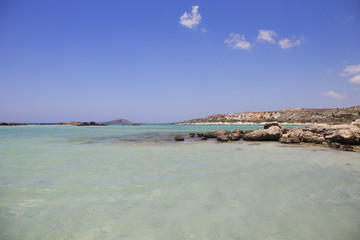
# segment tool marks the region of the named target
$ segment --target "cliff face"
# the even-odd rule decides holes
[[[295,123],[315,122],[324,123],[349,123],[355,120],[360,118],[360,106],[353,106],[355,107],[345,108],[323,109],[315,109],[299,108],[289,109],[278,111],[254,112],[233,113],[229,114],[217,114],[209,116],[204,118],[199,118],[182,122],[184,123],[197,123],[210,122],[217,123],[221,122],[225,123],[238,122],[268,122],[273,121]]]

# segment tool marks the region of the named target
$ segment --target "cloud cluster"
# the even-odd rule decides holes
[[[200,13],[198,12],[199,6],[192,6],[192,12],[190,13],[185,12],[180,18],[180,22],[179,23],[184,26],[188,28],[192,29],[196,28],[197,25],[199,25],[202,17]]]
[[[288,49],[301,44],[305,40],[301,39],[297,39],[294,35],[292,38],[283,38],[278,41],[275,39],[279,36],[275,31],[266,29],[259,29],[257,39],[256,41],[260,43],[267,43],[274,44],[277,42],[280,48],[284,49]],[[238,33],[232,32],[224,41],[225,44],[232,49],[246,50],[250,50],[256,44],[251,42],[247,41],[244,35]],[[194,29],[200,24],[202,17],[198,10],[200,6],[192,6],[192,10],[191,13],[185,12],[180,18],[179,24],[191,29]],[[207,29],[203,28],[199,28],[202,33],[206,33]]]
[[[229,47],[233,49],[250,50],[252,46],[256,45],[251,43],[246,40],[244,35],[237,33],[232,32],[229,37],[224,41]],[[258,33],[257,39],[256,41],[260,43],[264,43],[266,42],[271,44],[275,44],[277,41],[276,39],[278,35],[275,31],[272,30],[260,29]],[[287,49],[299,45],[303,43],[304,39],[297,39],[294,35],[291,39],[289,38],[284,38],[279,40],[278,45],[283,49]]]
[[[346,98],[346,94],[342,94],[336,93],[332,91],[329,91],[325,92],[320,95],[325,96],[326,96],[336,99],[342,99]]]
[[[247,41],[246,40],[244,35],[240,35],[240,34],[232,32],[229,37],[230,38],[225,39],[225,44],[227,44],[230,48],[235,49],[250,50],[251,48],[251,44]]]
[[[347,76],[354,76],[349,79],[349,82],[356,84],[360,84],[360,64],[356,65],[354,65],[346,66],[343,72],[339,73],[339,75],[344,77]]]

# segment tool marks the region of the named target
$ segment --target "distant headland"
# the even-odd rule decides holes
[[[335,108],[327,109],[323,108],[319,109],[303,108],[295,108],[276,111],[252,112],[248,112],[224,114],[216,114],[206,117],[193,119],[176,123],[179,124],[247,124],[258,124],[268,122],[274,122],[274,121],[282,123],[316,123],[339,124],[348,124],[360,118],[360,105],[347,108]]]

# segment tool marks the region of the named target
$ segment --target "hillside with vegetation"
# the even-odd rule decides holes
[[[228,114],[217,114],[202,118],[198,118],[182,122],[182,123],[186,124],[197,123],[235,123],[240,122],[244,123],[249,122],[259,123],[264,122],[271,122],[275,121],[279,122],[296,123],[324,123],[335,124],[350,123],[360,118],[360,106],[354,106],[347,108],[318,109],[302,108],[298,108],[288,109],[277,111],[253,112],[232,113]]]

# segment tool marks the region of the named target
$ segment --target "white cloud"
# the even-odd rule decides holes
[[[360,84],[360,74],[359,74],[357,75],[356,75],[349,80],[349,82],[357,84]]]
[[[344,72],[338,74],[341,76],[346,76],[358,74],[360,73],[360,64],[358,65],[354,65],[346,66],[346,68],[342,71]]]
[[[231,48],[235,49],[250,50],[251,48],[251,44],[247,41],[246,40],[244,35],[241,35],[237,33],[235,33],[231,32],[229,37],[224,42]]]
[[[185,12],[180,18],[180,24],[191,29],[196,28],[197,25],[200,24],[201,18],[202,18],[200,13],[198,11],[199,6],[192,6],[192,12],[190,13]]]
[[[206,33],[207,31],[208,30],[204,28],[200,28],[200,30],[202,33]]]
[[[278,45],[279,43],[279,46],[283,49],[287,49],[301,44],[305,39],[300,40],[295,38],[294,36],[293,39],[284,38],[284,39],[279,40]]]
[[[277,41],[273,38],[276,37],[277,37],[277,35],[275,31],[269,30],[260,29],[259,32],[257,39],[257,41],[263,42],[265,41],[270,43],[274,43]]]
[[[342,94],[336,93],[332,91],[327,91],[329,92],[325,92],[320,95],[325,96],[326,96],[336,99],[341,99],[346,98],[346,94]]]

